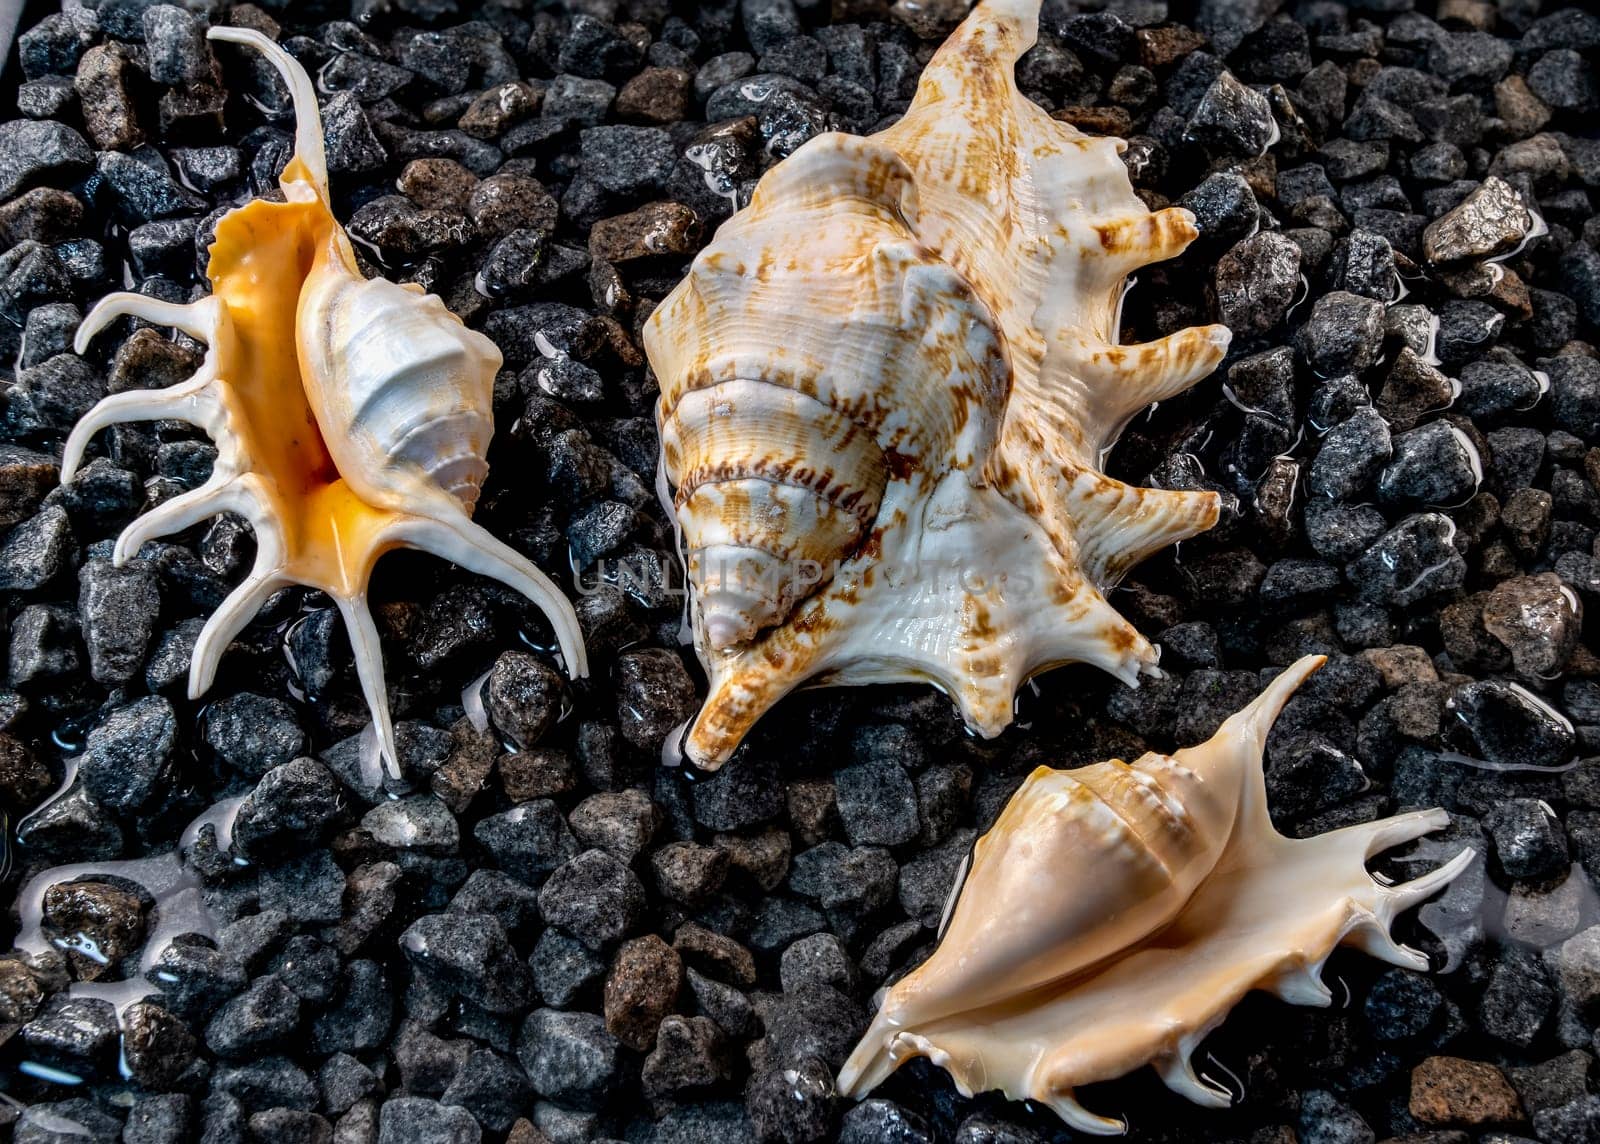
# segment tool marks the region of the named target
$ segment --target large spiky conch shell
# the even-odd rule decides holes
[[[762,178],[748,207],[728,221],[645,325],[644,344],[661,386],[657,417],[692,587],[695,646],[710,676],[710,695],[682,746],[698,766],[719,767],[762,712],[807,678],[835,684],[926,680],[948,692],[973,730],[992,737],[1011,721],[1015,688],[1032,673],[1069,661],[1088,661],[1132,683],[1158,653],[1108,605],[1100,591],[1152,550],[1210,527],[1219,512],[1214,494],[1128,487],[1096,471],[1102,454],[1133,412],[1190,386],[1218,363],[1230,339],[1223,326],[1191,328],[1147,345],[1117,346],[1117,313],[1129,270],[1179,254],[1196,235],[1190,212],[1175,208],[1151,213],[1133,193],[1114,138],[1091,138],[1049,117],[1015,88],[1014,63],[1036,38],[1038,0],[984,0],[926,67],[913,106],[896,125],[867,139],[828,133],[810,141]]]
[[[1203,1106],[1227,1106],[1229,1092],[1196,1076],[1189,1055],[1248,990],[1265,989],[1295,1004],[1327,1005],[1332,997],[1320,978],[1321,966],[1337,945],[1349,943],[1393,964],[1423,971],[1427,957],[1395,942],[1388,931],[1397,915],[1444,887],[1474,860],[1470,849],[1413,882],[1383,886],[1365,870],[1364,859],[1447,825],[1447,813],[1428,809],[1299,840],[1281,836],[1269,821],[1261,758],[1268,731],[1287,700],[1324,657],[1306,657],[1279,676],[1254,703],[1226,721],[1210,741],[1170,756],[1148,753],[1131,764],[1116,760],[1068,772],[1039,768],[1030,775],[973,851],[964,883],[958,881],[944,934],[931,958],[892,988],[839,1076],[840,1093],[860,1098],[908,1059],[924,1055],[949,1073],[964,1094],[998,1088],[1010,1097],[1047,1103],[1072,1127],[1100,1135],[1122,1131],[1123,1123],[1089,1113],[1074,1099],[1074,1089],[1153,1064],[1169,1087]]]
[[[420,548],[508,584],[538,604],[551,620],[569,673],[587,674],[581,634],[571,604],[539,568],[469,520],[487,469],[494,378],[502,359],[495,346],[418,287],[362,277],[347,236],[332,214],[316,96],[304,69],[274,42],[255,30],[217,26],[208,37],[251,46],[274,64],[290,89],[296,117],[296,151],[280,179],[286,202],[254,200],[219,220],[209,254],[210,297],[181,306],[126,292],[107,296],[85,317],[75,340],[81,354],[96,333],[125,314],[179,329],[208,344],[204,362],[194,378],[166,389],[125,391],[104,399],[76,425],[66,445],[61,478],[70,482],[93,435],[110,425],[133,420],[184,419],[206,429],[218,447],[213,474],[203,486],[166,501],[128,526],[116,542],[114,560],[125,563],[150,538],[176,533],[224,510],[242,514],[254,527],[258,550],[253,570],[207,621],[197,641],[188,678],[191,699],[208,690],[226,647],[273,592],[293,583],[323,590],[345,617],[359,677],[385,758],[395,761],[378,634],[366,602],[366,586],[377,558],[398,546]]]

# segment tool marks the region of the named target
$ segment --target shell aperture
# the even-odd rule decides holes
[[[1130,764],[1115,760],[1070,771],[1034,770],[977,844],[939,945],[926,962],[895,984],[839,1076],[840,1093],[861,1098],[909,1058],[925,1055],[949,1073],[963,1094],[990,1089],[1047,1104],[1073,1128],[1100,1135],[1123,1131],[1123,1123],[1090,1113],[1073,1097],[1075,1087],[1121,1076],[1149,1063],[1171,1089],[1203,1106],[1226,1107],[1232,1097],[1194,1074],[1189,1056],[1247,992],[1261,988],[1295,1004],[1329,1005],[1320,969],[1337,945],[1350,944],[1394,965],[1425,971],[1428,960],[1389,935],[1395,917],[1447,885],[1476,859],[1471,848],[1412,882],[1383,886],[1366,871],[1365,859],[1447,825],[1444,810],[1420,810],[1299,840],[1278,834],[1270,822],[1261,762],[1268,730],[1291,695],[1324,661],[1312,655],[1285,670],[1253,703],[1227,720],[1210,741],[1166,756],[1150,752]]]
[[[1192,386],[1220,361],[1230,338],[1223,326],[1193,327],[1146,345],[1117,345],[1116,312],[1128,272],[1180,253],[1197,234],[1188,210],[1149,211],[1134,194],[1115,139],[1090,137],[1049,117],[1015,88],[1014,64],[1037,36],[1037,0],[983,0],[928,64],[909,112],[875,136],[819,135],[771,170],[644,325],[644,345],[662,389],[656,418],[686,550],[697,652],[710,677],[710,696],[685,737],[684,752],[701,768],[720,767],[763,712],[802,683],[932,682],[951,696],[971,730],[993,737],[1011,721],[1014,690],[1032,674],[1068,662],[1089,662],[1133,683],[1158,652],[1108,604],[1101,592],[1149,552],[1212,526],[1219,510],[1215,494],[1129,487],[1098,472],[1099,457],[1135,411]]]
[[[471,521],[492,433],[492,389],[502,356],[488,338],[467,328],[439,299],[414,287],[361,276],[347,235],[331,213],[321,128],[314,88],[301,66],[270,38],[250,28],[214,27],[209,38],[250,46],[271,61],[290,89],[296,120],[295,153],[280,177],[285,202],[254,199],[218,221],[207,268],[212,294],[187,306],[122,292],[103,297],[80,324],[75,349],[82,354],[95,334],[124,315],[180,330],[207,344],[203,364],[191,379],[166,389],[125,391],[105,398],[76,424],[65,447],[61,480],[71,481],[94,434],[116,423],[179,418],[205,429],[218,448],[212,476],[200,487],[167,500],[129,525],[115,542],[114,561],[124,563],[148,540],[178,532],[225,511],[239,513],[253,526],[258,549],[252,571],[208,619],[193,650],[188,694],[195,699],[208,690],[226,647],[274,592],[293,583],[322,590],[335,602],[346,622],[357,672],[384,757],[397,766],[378,632],[365,600],[370,573],[379,556],[401,546],[427,551],[513,587],[541,607],[553,625],[569,674],[587,674],[584,645],[571,603],[533,563]]]

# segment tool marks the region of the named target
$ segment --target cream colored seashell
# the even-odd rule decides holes
[[[1364,868],[1366,858],[1446,826],[1449,815],[1439,809],[1414,812],[1305,839],[1284,838],[1269,821],[1261,763],[1268,730],[1291,695],[1325,660],[1309,656],[1282,673],[1252,705],[1228,719],[1209,742],[1168,756],[1148,753],[1130,765],[1116,760],[1072,771],[1034,770],[974,849],[964,882],[958,880],[941,943],[926,962],[894,986],[839,1076],[839,1092],[859,1099],[910,1058],[924,1055],[949,1073],[964,1095],[991,1089],[1050,1105],[1071,1127],[1099,1135],[1122,1131],[1123,1124],[1085,1111],[1073,1090],[1153,1064],[1169,1087],[1197,1103],[1221,1108],[1231,1102],[1228,1092],[1195,1076],[1189,1054],[1246,993],[1261,988],[1299,1005],[1331,1003],[1319,971],[1336,946],[1349,943],[1396,965],[1425,971],[1425,955],[1397,944],[1388,931],[1396,916],[1448,884],[1475,859],[1470,849],[1411,883],[1381,886]]]
[[[645,325],[644,344],[662,389],[657,417],[691,577],[695,645],[711,679],[710,696],[683,743],[699,766],[719,767],[764,710],[807,679],[837,684],[927,680],[951,695],[971,729],[991,737],[1010,722],[1015,689],[1031,674],[1070,661],[1090,662],[1132,683],[1158,652],[1110,607],[1101,592],[1147,553],[1215,523],[1215,495],[1128,487],[1098,472],[1100,457],[1135,411],[1193,385],[1219,362],[1229,338],[1222,326],[1191,328],[1149,345],[1117,346],[1116,314],[1129,270],[1179,254],[1197,233],[1187,210],[1149,211],[1132,191],[1116,139],[1089,137],[1051,118],[1015,89],[1014,62],[1036,39],[1037,0],[984,0],[926,67],[913,106],[897,124],[867,139],[828,133],[810,141],[762,178],[748,207],[728,221]]]
[[[183,419],[205,428],[219,448],[213,474],[205,485],[163,503],[128,526],[116,542],[114,560],[125,563],[149,539],[181,531],[223,511],[238,512],[253,524],[258,548],[254,569],[209,619],[196,643],[188,684],[191,699],[208,690],[226,647],[273,592],[294,583],[326,591],[346,619],[359,676],[385,758],[396,760],[377,631],[364,598],[372,567],[383,553],[402,546],[426,550],[514,587],[539,605],[551,620],[570,674],[586,675],[584,647],[573,608],[536,566],[469,520],[487,469],[485,457],[492,432],[492,388],[502,357],[489,338],[467,328],[437,298],[414,287],[361,276],[347,235],[331,214],[322,134],[314,89],[300,64],[257,30],[216,26],[209,38],[251,46],[273,63],[289,87],[296,115],[296,151],[280,179],[286,202],[254,200],[219,220],[207,267],[213,293],[192,305],[176,305],[129,293],[107,295],[84,319],[75,346],[82,354],[95,334],[125,314],[181,330],[208,344],[204,363],[193,379],[164,390],[132,390],[108,397],[83,417],[68,439],[62,463],[62,481],[71,481],[94,434],[111,425],[132,420]]]

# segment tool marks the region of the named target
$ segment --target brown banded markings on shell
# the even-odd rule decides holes
[[[1197,1103],[1218,1108],[1231,1102],[1229,1092],[1196,1076],[1189,1057],[1247,991],[1263,988],[1295,1004],[1328,1005],[1332,997],[1319,977],[1322,965],[1339,944],[1352,944],[1392,964],[1425,971],[1427,957],[1396,943],[1388,932],[1396,916],[1447,885],[1476,859],[1471,848],[1409,884],[1382,885],[1365,870],[1366,858],[1446,826],[1444,810],[1418,811],[1298,840],[1277,834],[1268,815],[1261,761],[1267,733],[1286,701],[1324,659],[1308,656],[1281,674],[1252,704],[1226,721],[1211,741],[1167,756],[1149,753],[1129,765],[1117,760],[1066,772],[1037,768],[974,848],[966,878],[954,890],[947,928],[930,959],[894,985],[838,1078],[840,1093],[859,1099],[912,1057],[925,1056],[948,1072],[965,1095],[991,1089],[1050,1105],[1071,1127],[1095,1134],[1115,1133],[1125,1126],[1084,1110],[1073,1090],[1153,1063],[1168,1086]]]
[[[1113,323],[1127,272],[1180,253],[1195,234],[1192,217],[1178,208],[1151,213],[1133,193],[1115,139],[1090,138],[1050,118],[1015,89],[1013,66],[1037,35],[1033,0],[983,0],[927,66],[911,109],[892,127],[865,139],[829,133],[813,139],[763,177],[749,206],[729,220],[644,327],[645,346],[662,388],[657,416],[693,588],[695,646],[711,680],[710,697],[684,739],[685,754],[703,768],[723,763],[759,715],[801,683],[933,682],[951,695],[971,729],[994,736],[1010,721],[1015,689],[1031,674],[1065,662],[1091,662],[1130,682],[1156,661],[1156,650],[1109,606],[1101,592],[1148,552],[1211,526],[1218,511],[1214,494],[1133,488],[1098,472],[1099,457],[1136,410],[1185,389],[1216,366],[1229,340],[1223,327],[1191,328],[1147,345],[1119,346]]]
[[[293,583],[321,589],[335,601],[346,621],[358,673],[385,759],[396,762],[377,630],[366,604],[367,581],[379,556],[400,546],[425,550],[512,586],[539,605],[552,622],[569,673],[581,677],[587,670],[581,634],[571,604],[538,568],[469,519],[487,468],[485,458],[492,432],[492,388],[502,357],[494,345],[417,287],[362,277],[346,234],[331,212],[319,114],[311,82],[297,61],[259,31],[216,26],[209,38],[250,46],[273,63],[290,90],[296,118],[296,151],[280,177],[285,201],[253,200],[218,221],[208,263],[211,295],[190,305],[176,305],[129,293],[107,295],[86,317],[76,336],[79,353],[100,330],[124,315],[179,329],[207,344],[204,362],[194,378],[165,390],[130,390],[104,399],[75,426],[63,453],[62,480],[71,481],[94,434],[111,425],[132,420],[183,419],[206,429],[219,454],[208,482],[159,506],[130,524],[116,542],[114,560],[124,563],[148,540],[183,530],[221,512],[238,512],[251,522],[258,546],[254,569],[208,620],[197,641],[188,682],[191,698],[208,690],[226,647],[272,593]]]

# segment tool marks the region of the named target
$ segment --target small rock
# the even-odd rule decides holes
[[[1264,231],[1238,242],[1218,263],[1214,274],[1219,319],[1241,338],[1267,334],[1282,321],[1295,301],[1300,289],[1301,249],[1293,242],[1274,231]]]
[[[306,745],[305,737],[298,724],[294,708],[283,700],[248,692],[242,692],[209,704],[204,711],[203,734],[206,743],[226,765],[245,775],[257,777],[296,758]]]
[[[642,791],[629,790],[618,792],[601,792],[587,798],[574,809],[569,817],[570,825],[579,842],[585,846],[605,850],[626,862],[631,862],[647,845],[656,828],[657,810],[649,798]]]
[[[465,1108],[447,1105],[417,1096],[392,1096],[384,1102],[380,1111],[377,1144],[479,1144],[483,1135],[479,1124]]]
[[[616,667],[618,712],[623,737],[633,746],[653,754],[658,753],[668,733],[688,720],[698,707],[699,701],[694,685],[677,653],[661,648],[647,648],[623,653],[618,657]]]
[[[646,904],[644,891],[633,871],[603,850],[587,850],[566,862],[551,874],[540,891],[540,907],[547,924],[558,926],[594,949],[599,949],[623,936],[642,920]]]
[[[1410,506],[1458,506],[1471,497],[1481,483],[1483,474],[1480,455],[1468,436],[1448,421],[1439,420],[1394,436],[1392,458],[1379,475],[1378,490],[1380,498],[1388,503]]]
[[[1381,353],[1384,330],[1384,310],[1382,302],[1345,291],[1334,291],[1318,298],[1306,323],[1298,334],[1298,347],[1314,371],[1325,378],[1359,373],[1376,363]]]
[[[1408,517],[1389,530],[1352,563],[1346,574],[1364,600],[1404,608],[1437,592],[1448,591],[1460,586],[1466,575],[1465,561],[1451,542],[1456,528],[1448,518],[1435,512]]]
[[[1428,1125],[1456,1125],[1476,1127],[1513,1122],[1521,1120],[1521,1108],[1516,1094],[1502,1072],[1491,1064],[1452,1057],[1434,1056],[1426,1059],[1412,1071],[1409,1111],[1418,1121]]]
[[[1211,85],[1189,116],[1186,135],[1217,157],[1255,158],[1266,151],[1277,130],[1267,97],[1241,83],[1225,70]]]
[[[1423,252],[1428,261],[1437,265],[1494,257],[1515,249],[1533,228],[1533,216],[1515,189],[1503,180],[1491,175],[1456,207],[1427,226],[1423,233]]]
[[[623,942],[613,961],[604,988],[605,1027],[624,1044],[641,1052],[648,1051],[655,1042],[658,1028],[665,1017],[673,1011],[683,983],[683,968],[680,956],[658,936],[653,934]]]
[[[460,839],[458,822],[445,805],[431,794],[420,794],[405,798],[381,802],[366,813],[361,824],[377,844],[405,851],[416,850],[424,853],[451,854],[457,850]]]
[[[1388,425],[1375,410],[1364,406],[1329,431],[1323,440],[1308,477],[1308,487],[1313,495],[1342,500],[1354,498],[1377,477],[1392,456],[1393,448]]]
[[[421,917],[402,934],[399,942],[409,961],[445,990],[493,1013],[515,1013],[526,1006],[531,990],[531,980],[498,919],[492,915],[452,912]]]
[[[1464,741],[1463,746],[1490,762],[1518,766],[1556,766],[1567,762],[1571,755],[1575,736],[1569,722],[1521,686],[1496,680],[1473,681],[1459,688],[1447,702],[1447,711],[1454,716],[1454,724]]]
[[[138,559],[117,568],[110,561],[98,559],[87,562],[79,572],[79,609],[92,678],[104,684],[119,684],[131,680],[142,667],[160,605],[160,596],[153,568]]]
[[[840,769],[835,775],[838,811],[851,844],[859,846],[874,845],[890,846],[908,842],[917,837],[920,830],[916,793],[912,780],[896,762],[888,759],[863,763]]]
[[[113,710],[90,732],[78,771],[85,787],[98,802],[120,813],[133,813],[160,797],[167,796],[174,781],[173,757],[178,735],[177,717],[170,703],[161,696],[146,696]]]
[[[698,215],[690,207],[674,202],[652,202],[627,214],[601,219],[590,230],[589,249],[594,256],[613,263],[624,263],[643,258],[691,253],[698,249],[702,227]]]
[[[606,1029],[601,1016],[589,1013],[567,1013],[544,1009],[531,1013],[522,1026],[517,1043],[517,1055],[536,1092],[543,1097],[581,1108],[600,1109],[621,1078],[621,1045]]]
[[[559,673],[539,658],[524,652],[507,651],[497,659],[483,690],[484,702],[493,725],[522,749],[535,746],[561,716],[566,700],[565,682]]]
[[[1506,875],[1515,879],[1544,879],[1567,869],[1570,861],[1566,836],[1559,821],[1538,799],[1506,799],[1496,804],[1483,820],[1494,841],[1496,855]]]
[[[1558,673],[1577,645],[1582,623],[1582,605],[1554,573],[1543,573],[1504,581],[1488,593],[1483,609],[1483,623],[1488,632],[1509,648],[1518,673],[1533,679],[1549,679]]]

